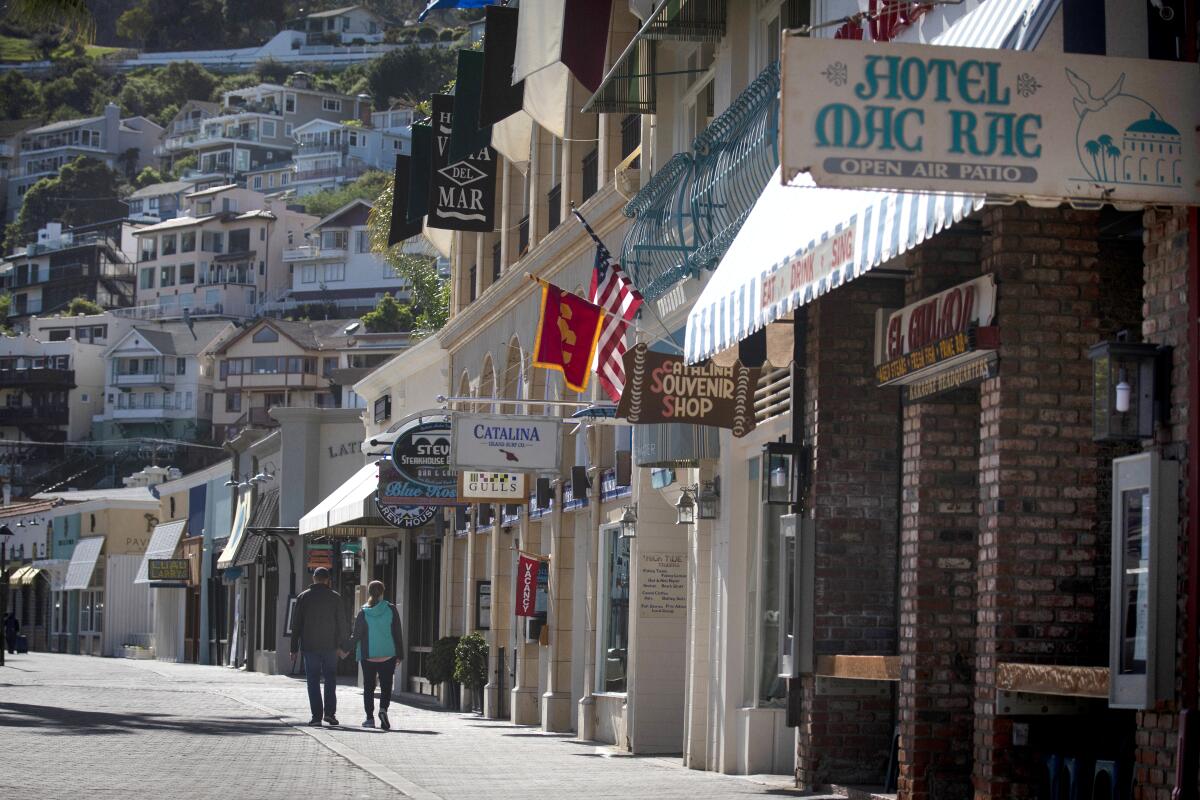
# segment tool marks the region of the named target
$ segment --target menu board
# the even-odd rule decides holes
[[[639,571],[640,585],[638,618],[672,618],[685,616],[687,607],[687,556],[683,553],[641,552],[639,560]]]

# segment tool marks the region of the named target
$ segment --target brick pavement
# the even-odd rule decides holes
[[[308,718],[306,694],[300,680],[209,667],[34,653],[15,657],[0,673],[0,797],[136,797],[237,798],[314,796],[336,798],[412,797],[416,800],[505,800],[509,798],[654,798],[658,800],[708,800],[786,795],[786,777],[776,776],[767,782],[686,770],[674,759],[634,757],[603,746],[464,714],[393,704],[393,732],[362,729],[361,693],[351,685],[338,689],[341,729],[297,727]]]

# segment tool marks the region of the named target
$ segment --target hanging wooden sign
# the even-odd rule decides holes
[[[627,377],[616,415],[634,424],[663,423],[687,423],[732,429],[735,437],[742,437],[755,427],[753,394],[758,382],[759,368],[746,368],[739,361],[730,366],[719,366],[711,362],[687,366],[681,356],[650,351],[646,344],[640,344],[625,352],[624,360]]]

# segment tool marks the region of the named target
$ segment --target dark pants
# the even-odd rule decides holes
[[[312,719],[320,719],[324,715],[335,715],[336,709],[337,663],[338,659],[336,650],[326,651],[303,651],[303,655]],[[321,681],[324,677],[324,706],[322,702]]]
[[[390,705],[392,688],[397,659],[394,657],[382,662],[362,661],[361,666],[364,680],[363,697],[365,711],[368,716],[374,715],[374,697],[377,680],[380,688],[380,711],[387,711]]]

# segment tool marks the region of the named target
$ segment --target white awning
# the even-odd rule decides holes
[[[188,521],[184,519],[160,524],[156,526],[134,581],[135,585],[151,583],[148,577],[149,560],[154,559],[168,559],[173,558]]]
[[[689,364],[701,361],[731,346],[788,313],[910,249],[982,207],[984,196],[817,188],[808,173],[801,173],[784,186],[778,168],[688,315],[684,356]],[[929,41],[930,45],[1033,50],[1058,6],[1058,0],[986,0]]]
[[[315,507],[299,520],[299,534],[304,535],[315,534],[335,526],[349,524],[368,516],[374,516],[373,509],[369,507],[370,499],[376,490],[378,482],[378,465],[373,462],[362,467],[350,478],[326,497]]]
[[[88,589],[91,585],[92,577],[104,543],[105,536],[95,536],[81,539],[75,545],[63,587],[64,591]]]
[[[226,569],[234,566],[237,554],[242,545],[249,519],[251,500],[251,492],[247,490],[240,493],[231,533],[224,549],[218,558],[217,569]]]

